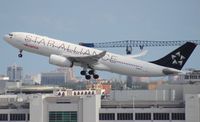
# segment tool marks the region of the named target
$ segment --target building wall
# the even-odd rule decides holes
[[[186,116],[186,122],[200,122],[200,94],[186,94],[185,97],[185,101],[186,99],[185,104],[185,108],[186,114],[185,112]]]
[[[173,101],[183,101],[185,100],[184,96],[186,95],[184,94],[196,94],[200,93],[200,84],[164,84],[160,86],[159,85],[158,90],[165,90],[167,91],[168,90],[169,92],[169,96],[172,102]]]
[[[49,118],[50,112],[76,112],[77,114],[77,122],[99,122],[99,116],[98,118],[99,113],[100,103],[100,95],[76,96],[63,96],[43,95],[33,95],[30,101],[30,115],[32,115],[30,118],[30,122],[49,122]]]
[[[41,76],[41,84],[43,85],[47,85],[51,84],[56,85],[60,85],[65,84],[67,80],[67,76],[66,73],[61,73],[63,72],[59,73],[61,72],[53,72],[51,73],[42,73]]]
[[[188,85],[184,85],[183,88],[183,92],[184,96],[186,94],[199,94],[200,92],[200,85],[198,84],[194,85],[196,84],[192,85],[194,84],[186,84]]]
[[[161,90],[168,90],[169,92],[169,97],[171,101],[183,101],[184,97],[183,90],[183,86],[185,85],[177,84],[164,84],[160,86],[156,89]]]
[[[183,108],[101,108],[99,112],[100,113],[114,113],[115,115],[115,120],[101,120],[98,122],[123,122],[121,121],[128,122],[134,122],[132,121],[137,122],[185,122],[185,120],[172,120],[172,118],[171,114],[174,113],[184,113],[185,111],[185,109]],[[117,114],[119,113],[132,113],[133,115],[133,120],[118,120]],[[151,120],[136,120],[135,114],[137,113],[150,113],[151,115]],[[154,120],[153,115],[155,113],[165,113],[169,114],[169,120]]]
[[[0,80],[0,94],[1,94],[5,93],[6,87],[6,82],[8,81],[4,80]]]
[[[52,84],[57,85],[62,85],[66,83],[67,82],[72,82],[76,81],[73,70],[72,68],[61,67],[59,68],[55,71],[43,73],[41,73],[41,84],[44,85]]]
[[[97,96],[90,96],[83,98],[83,107],[82,105],[83,109],[83,114],[82,112],[83,116],[83,121],[81,122],[99,122],[99,112],[101,99],[100,101],[100,95],[95,95]]]
[[[48,122],[47,120],[48,116],[47,107],[46,101],[44,99],[49,95],[34,95],[30,96],[30,122]]]
[[[119,101],[132,101],[134,99],[136,101],[169,101],[170,99],[170,91],[168,90],[113,90],[110,95],[112,100]]]

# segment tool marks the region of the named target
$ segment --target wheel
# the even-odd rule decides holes
[[[91,79],[91,76],[89,75],[85,75],[85,77],[87,80]]]
[[[94,74],[94,70],[89,70],[88,74],[93,75]]]
[[[18,54],[18,56],[20,59],[23,55],[22,54]]]
[[[86,70],[85,72],[84,70],[79,73],[82,75],[86,75]]]
[[[99,77],[99,75],[95,74],[93,76],[94,79],[98,79]]]

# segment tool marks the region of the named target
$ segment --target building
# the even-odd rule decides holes
[[[73,74],[73,70],[70,68],[59,68],[55,71],[45,73],[41,73],[41,84],[43,85],[47,85],[51,84],[56,85],[62,85],[66,83],[67,82],[71,82],[75,81],[74,75]]]
[[[119,90],[111,91],[110,96],[105,98],[100,96],[106,91],[91,90],[77,90],[67,89],[61,88],[57,89],[52,93],[40,94],[42,93],[32,94],[6,94],[0,95],[0,121],[7,122],[13,121],[28,122],[134,122],[199,122],[200,120],[200,84],[196,83],[197,84],[163,84],[159,86],[156,90]],[[44,88],[40,87],[41,88],[24,88],[19,91],[35,91],[36,89],[39,91],[44,91]]]
[[[23,79],[23,83],[26,84],[40,84],[41,82],[41,75],[40,74],[32,75],[26,74]]]
[[[44,85],[51,85],[49,84],[54,85],[62,85],[66,83],[67,81],[67,77],[65,73],[57,72],[50,72],[48,73],[41,73],[41,84]]]
[[[0,80],[0,94],[5,94],[6,93],[8,89],[13,88],[17,88],[21,87],[21,85],[22,83],[18,81],[8,80]]]
[[[126,84],[128,88],[137,89],[147,89],[148,85],[147,87],[149,80],[150,82],[150,78],[148,77],[137,77],[133,76],[135,77],[128,76],[127,79],[127,84]]]
[[[178,84],[183,83],[181,84],[193,83],[200,82],[200,70],[191,69],[187,69],[186,74],[182,74],[175,76],[169,76],[168,81],[169,79],[170,83]]]
[[[51,94],[55,92],[53,91],[60,89],[60,87],[54,86],[42,86],[34,85],[30,85],[22,86],[22,85],[19,87],[8,87],[6,91],[6,94]]]
[[[23,95],[17,94],[19,95],[0,95],[0,120],[4,122],[14,121],[27,122],[132,122],[130,121],[141,122],[141,121],[148,122],[192,122],[190,121],[185,121],[185,113],[186,115],[185,109],[182,104],[180,104],[177,102],[152,102],[137,101],[139,102],[127,101],[123,101],[101,100],[100,94],[90,94],[84,95],[86,94],[81,95],[69,94],[62,95],[52,94],[41,94]],[[71,93],[79,92],[81,91],[74,91]],[[187,116],[191,116],[189,111]],[[89,92],[90,91],[84,91]]]
[[[61,89],[62,90],[57,90],[56,89],[55,94],[31,94],[27,95],[23,94],[11,95],[0,95],[0,121],[6,122],[10,121],[31,122],[66,122],[64,121],[73,122],[95,122],[99,120],[98,116],[99,112],[101,98],[100,95],[102,93],[98,93],[98,91],[90,90],[75,91],[71,90]],[[85,94],[80,94],[83,92]],[[90,117],[89,118],[90,115],[94,115]],[[64,96],[63,93],[64,93],[66,94]],[[60,95],[58,94],[62,92]]]
[[[200,113],[200,94],[187,94],[185,97],[186,101],[185,105],[186,104],[185,112],[186,110],[186,122],[200,122],[200,115],[199,117]],[[193,114],[190,114],[191,113]]]
[[[9,77],[8,77],[4,75],[0,75],[0,80],[9,80]]]
[[[9,66],[7,69],[7,76],[8,76],[10,80],[17,81],[17,80],[21,81],[23,77],[22,72],[23,72],[23,68],[19,66],[15,65],[11,65],[13,66]]]
[[[103,83],[89,83],[91,84],[87,84],[86,87],[88,89],[98,89],[96,90],[100,89],[104,89],[105,91],[104,95],[105,94],[110,94],[111,88],[111,84]]]
[[[163,84],[165,82],[163,81],[157,81],[153,82],[149,82],[148,85],[148,90],[156,90],[158,87],[159,86]]]
[[[66,73],[67,77],[67,80],[71,82],[73,82],[77,81],[74,74],[73,68],[63,67],[59,67],[58,69],[57,67],[57,72],[61,72]]]

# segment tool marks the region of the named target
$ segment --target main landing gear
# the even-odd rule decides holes
[[[18,56],[20,58],[24,57],[23,56],[22,54],[23,50],[20,50]]]
[[[87,80],[91,79],[91,76],[92,74],[94,79],[98,79],[99,77],[99,75],[97,74],[95,74],[95,70],[93,69],[89,70],[87,73],[87,70],[83,70],[79,73],[82,75],[85,75],[85,77]]]

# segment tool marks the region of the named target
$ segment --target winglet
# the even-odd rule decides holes
[[[96,56],[99,58],[101,58],[105,56],[106,52],[107,51],[103,51]]]

